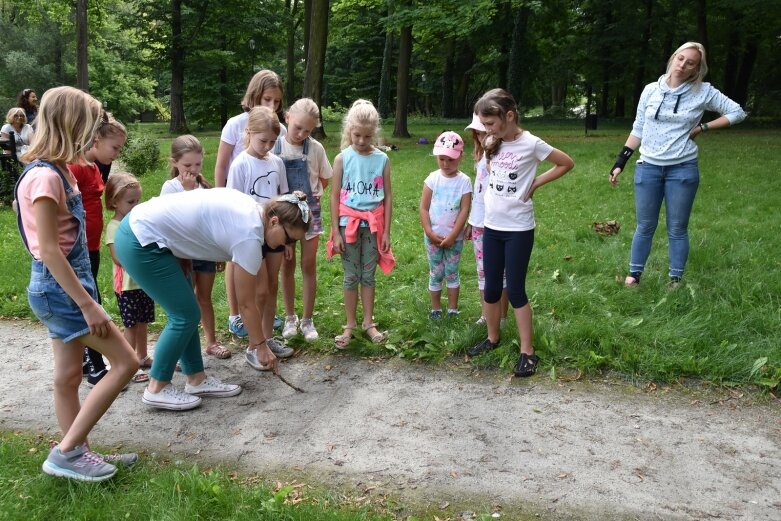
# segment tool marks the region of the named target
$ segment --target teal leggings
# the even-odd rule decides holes
[[[143,248],[131,229],[126,216],[118,229],[114,244],[116,254],[126,272],[131,276],[152,299],[163,308],[167,316],[167,322],[155,346],[153,365],[149,373],[152,378],[163,382],[172,380],[177,361],[181,361],[182,371],[185,375],[196,374],[204,370],[198,326],[200,321],[200,311],[191,283],[185,276],[176,257],[166,248],[160,248],[155,242]]]

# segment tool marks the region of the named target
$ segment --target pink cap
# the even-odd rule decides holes
[[[479,118],[478,114],[474,113],[473,115],[472,122],[464,129],[467,130],[472,129],[480,132],[484,132],[486,131],[484,126],[481,122]]]
[[[433,154],[436,156],[444,155],[457,160],[462,155],[464,147],[464,141],[458,134],[452,131],[446,131],[437,138],[434,145]]]

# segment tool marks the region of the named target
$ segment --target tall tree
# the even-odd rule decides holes
[[[390,93],[390,83],[391,65],[393,45],[393,32],[388,26],[385,30],[385,40],[382,65],[377,103],[378,112],[382,118],[388,117],[390,113],[390,107],[389,103]],[[389,18],[393,13],[393,0],[387,0],[387,12]]]
[[[295,55],[295,39],[296,29],[300,21],[298,14],[299,0],[285,0],[285,12],[287,16],[286,25],[287,34],[286,57],[286,70],[285,89],[287,106],[292,105],[296,98],[295,91],[295,66],[296,62]]]
[[[172,134],[184,134],[189,133],[184,110],[184,101],[183,97],[184,85],[185,58],[186,54],[182,33],[182,0],[171,0],[171,44],[170,53],[171,79],[170,108],[171,116],[169,130]]]
[[[413,44],[412,31],[411,25],[405,25],[400,29],[399,46],[399,54],[397,72],[397,82],[396,87],[397,95],[395,117],[395,122],[393,136],[401,138],[406,137],[410,137],[407,126],[408,112],[409,88],[409,75]]]
[[[314,3],[311,10],[310,31],[303,92],[304,96],[312,98],[319,107],[322,103],[322,89],[328,32],[328,23],[330,4],[330,0],[320,0]],[[313,134],[316,138],[321,139],[325,137],[324,128],[321,126],[316,128]]]
[[[87,6],[87,0],[76,0],[76,8],[77,48],[76,73],[76,86],[85,91],[89,91],[88,54],[88,29]]]
[[[524,85],[527,59],[530,55],[527,34],[531,9],[525,1],[518,9],[515,16],[514,25],[508,70],[508,89],[520,107],[524,102]]]

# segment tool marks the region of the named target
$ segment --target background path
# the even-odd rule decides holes
[[[302,354],[281,366],[284,376],[307,392],[300,395],[269,374],[253,372],[238,355],[226,361],[207,358],[207,370],[224,380],[243,384],[244,392],[235,399],[205,399],[201,409],[180,413],[150,409],[140,402],[144,384],[133,384],[120,396],[93,433],[93,443],[105,446],[122,445],[164,455],[173,451],[175,459],[222,463],[266,475],[306,476],[329,486],[359,487],[377,493],[387,492],[434,506],[446,502],[470,502],[488,509],[492,505],[523,505],[552,516],[579,519],[690,519],[781,520],[781,408],[778,403],[755,405],[739,393],[724,392],[720,395],[640,390],[621,383],[553,382],[544,375],[518,381],[503,374],[473,375],[468,365],[458,363],[440,368],[393,360],[358,360],[352,357]],[[42,327],[23,321],[0,321],[0,380],[5,384],[0,401],[0,429],[42,431],[58,437],[51,392],[51,345]],[[175,376],[175,383],[183,385],[182,375]]]

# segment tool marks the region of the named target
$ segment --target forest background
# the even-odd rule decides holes
[[[67,84],[87,89],[121,120],[169,120],[172,133],[219,127],[240,110],[239,103],[251,73],[264,67],[277,71],[285,81],[285,107],[304,94],[314,98],[327,111],[340,112],[358,97],[374,100],[384,117],[395,119],[394,135],[405,136],[408,114],[448,117],[467,117],[476,98],[487,89],[501,85],[511,91],[527,114],[561,118],[595,113],[601,118],[632,118],[642,87],[662,74],[668,57],[677,46],[688,40],[701,41],[708,51],[711,71],[707,79],[748,110],[754,123],[781,117],[781,0],[477,0],[416,2],[407,0],[168,0],[0,0],[0,32],[3,36],[3,51],[0,55],[0,107],[11,107],[22,88],[33,88],[40,93],[53,86]]]

